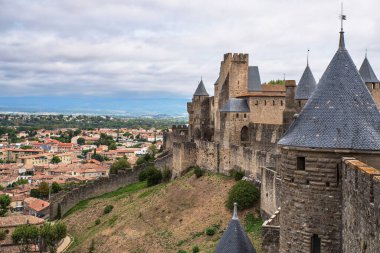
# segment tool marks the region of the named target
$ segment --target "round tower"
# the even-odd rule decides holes
[[[280,229],[280,252],[335,253],[342,252],[342,218],[341,157],[346,156],[352,156],[364,160],[380,152],[380,116],[375,103],[358,72],[344,44],[344,34],[343,29],[340,33],[339,48],[323,75],[318,85],[298,117],[292,124],[279,143],[281,150],[281,171],[282,183],[280,196],[281,200]]]

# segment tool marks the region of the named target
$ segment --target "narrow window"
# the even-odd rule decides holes
[[[266,99],[264,102],[265,107],[267,103],[266,104]]]
[[[300,108],[301,106],[301,101],[298,101],[299,105]]]
[[[247,114],[244,114],[244,118],[248,117],[247,116]]]
[[[375,89],[375,83],[372,83],[372,89]]]
[[[283,106],[283,100],[281,100],[281,106]]]
[[[320,252],[321,244],[321,240],[318,236],[317,234],[313,234],[312,238],[311,239],[311,253],[320,253],[321,251]]]
[[[256,100],[255,103],[255,105],[258,105],[258,100]]]
[[[275,106],[275,101],[273,99],[273,106]]]
[[[340,168],[339,164],[337,164],[336,171],[336,175],[337,187],[339,185],[340,177]]]
[[[239,114],[237,112],[236,117],[237,118],[239,118]]]
[[[297,170],[305,170],[305,157],[297,157]]]

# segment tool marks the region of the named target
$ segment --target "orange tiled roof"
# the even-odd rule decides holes
[[[49,207],[50,203],[46,201],[32,197],[29,197],[24,200],[24,203],[26,203],[28,207],[38,212],[43,210]]]

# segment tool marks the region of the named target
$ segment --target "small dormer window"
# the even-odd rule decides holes
[[[236,118],[239,118],[239,114],[237,112],[236,114]]]

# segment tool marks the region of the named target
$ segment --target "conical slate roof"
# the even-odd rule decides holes
[[[201,80],[193,96],[209,96],[209,95],[206,90],[204,85],[203,80]]]
[[[296,90],[295,97],[295,99],[309,99],[309,98],[315,89],[316,87],[316,82],[310,68],[308,64],[307,65],[300,80]]]
[[[365,82],[374,83],[379,82],[379,81],[374,72],[366,56],[360,68],[359,72],[364,81]]]
[[[240,222],[237,215],[237,205],[235,202],[234,207],[234,213],[232,218],[227,229],[224,233],[218,244],[214,253],[256,253],[256,252],[252,244]]]
[[[341,31],[339,48],[322,77],[315,90],[298,117],[293,123],[278,144],[285,146],[291,146],[321,148],[356,149],[359,150],[380,150],[380,115],[375,103],[357,69],[344,45],[344,35]]]
[[[220,110],[220,112],[250,112],[250,110],[247,102],[246,99],[236,98],[230,98],[222,107]]]
[[[260,75],[259,71],[258,66],[249,66],[248,69],[248,91],[261,91],[261,82]]]

